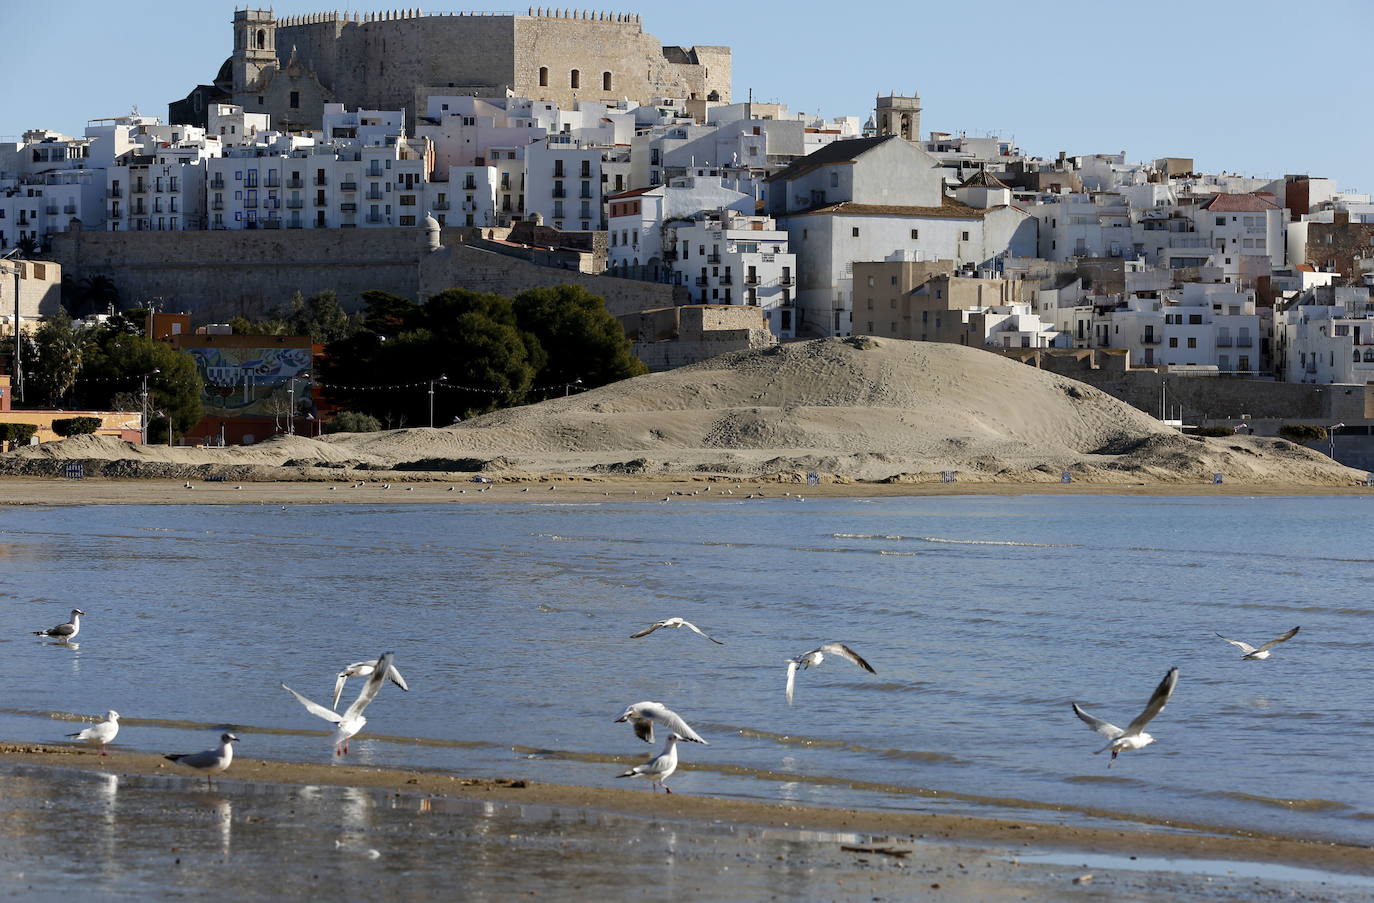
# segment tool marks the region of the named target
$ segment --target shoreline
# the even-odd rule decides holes
[[[1362,496],[1374,493],[1374,488],[1357,485],[1327,486],[1291,483],[1234,483],[1216,484],[998,481],[930,482],[833,482],[814,485],[777,479],[710,476],[616,477],[559,474],[508,476],[486,485],[470,482],[470,477],[415,473],[370,479],[362,488],[354,489],[355,480],[329,480],[210,482],[177,480],[96,478],[76,479],[0,476],[0,507],[105,505],[308,504],[568,503],[627,502],[801,500],[816,498],[866,499],[953,496],[1132,496],[1178,498],[1310,497]]]
[[[1174,860],[1220,860],[1236,862],[1278,863],[1348,875],[1374,876],[1374,858],[1370,847],[1195,825],[1139,822],[1139,830],[1110,827],[1054,825],[999,818],[888,810],[845,809],[715,797],[654,794],[645,789],[547,784],[518,779],[478,779],[440,773],[344,765],[289,762],[236,757],[230,769],[216,780],[297,786],[318,785],[384,790],[398,794],[506,804],[571,807],[636,817],[813,831],[843,831],[975,847],[983,850],[1028,848]],[[104,758],[84,747],[0,741],[0,763],[93,773],[180,777],[191,784],[203,778],[152,754],[117,752]]]

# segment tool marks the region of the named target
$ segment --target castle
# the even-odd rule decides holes
[[[169,104],[169,121],[204,126],[209,103],[233,102],[248,112],[269,113],[275,126],[286,131],[320,128],[324,103],[337,102],[355,109],[406,110],[409,123],[432,95],[520,96],[571,107],[576,100],[652,102],[661,97],[730,102],[732,52],[725,46],[667,47],[644,31],[639,15],[530,7],[526,15],[474,13],[425,14],[418,9],[375,13],[325,13],[277,19],[271,10],[236,9],[233,16],[233,51],[211,84],[197,86],[186,98]]]

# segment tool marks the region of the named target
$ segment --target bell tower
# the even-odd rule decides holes
[[[920,117],[921,109],[919,95],[905,96],[890,95],[877,97],[875,111],[878,135],[897,135],[912,143],[919,143],[921,134],[920,127]]]
[[[232,61],[233,93],[241,92],[251,85],[263,70],[277,67],[275,44],[276,19],[272,10],[245,9],[234,11],[233,20],[234,41]]]

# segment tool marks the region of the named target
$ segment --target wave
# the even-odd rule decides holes
[[[1078,544],[1063,544],[1014,541],[958,539],[942,537],[878,534],[831,533],[831,537],[838,539],[849,539],[922,542],[936,544],[975,545],[1040,548],[1078,548]]]
[[[1305,799],[1294,799],[1276,798],[1236,791],[1215,791],[1205,795],[1210,797],[1250,802],[1291,811],[1316,812],[1336,812],[1355,808],[1347,803],[1319,798]]]

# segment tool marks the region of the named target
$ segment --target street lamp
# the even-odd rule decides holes
[[[580,386],[583,382],[582,379],[578,378],[570,382],[564,384],[565,390],[565,397],[569,397],[571,386],[576,385]]]
[[[442,375],[435,379],[429,380],[428,394],[429,396],[429,424],[430,428],[434,428],[434,388],[436,382],[446,382],[446,375]]]
[[[1335,450],[1334,443],[1336,430],[1344,427],[1345,425],[1342,421],[1328,427],[1328,436],[1329,442],[1330,456],[1335,462]]]
[[[22,341],[21,336],[21,300],[20,295],[21,289],[22,267],[15,261],[8,261],[13,270],[14,288],[15,293],[13,326],[14,336],[14,360],[13,367],[14,385],[12,389],[19,400],[23,401],[23,374],[21,360]],[[6,260],[19,252],[21,247],[17,246],[10,251],[0,255],[0,260]]]
[[[287,431],[287,435],[294,435],[294,418],[296,413],[295,402],[295,382],[298,380],[306,380],[310,378],[310,372],[302,372],[289,378],[289,405]]]
[[[147,445],[148,398],[148,377],[161,372],[156,368],[141,375],[141,444]]]

